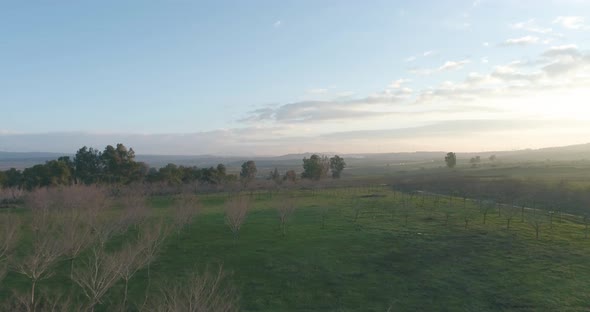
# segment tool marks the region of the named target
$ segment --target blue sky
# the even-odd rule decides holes
[[[141,153],[184,154],[279,154],[307,151],[378,152],[451,149],[461,151],[524,148],[588,142],[590,131],[585,125],[590,85],[590,1],[577,0],[547,1],[238,1],[12,1],[0,2],[0,150],[73,152],[81,144],[98,146],[123,140]],[[463,132],[467,123],[474,131]],[[432,133],[422,129],[440,129]]]

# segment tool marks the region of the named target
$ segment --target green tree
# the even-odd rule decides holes
[[[4,171],[0,171],[0,188],[4,187],[7,179],[6,174]]]
[[[445,160],[447,167],[452,168],[453,168],[456,166],[457,160],[456,155],[454,152],[450,152],[446,154],[445,159]]]
[[[337,155],[333,156],[335,157],[330,158],[330,168],[332,172],[332,177],[338,180],[341,176],[342,171],[343,171],[346,166],[346,164],[343,158],[342,158]]]
[[[183,172],[181,167],[180,169],[177,165],[170,163],[165,166],[159,169],[159,180],[165,182],[169,184],[179,184],[183,182],[182,180],[183,178]]]
[[[75,155],[73,163],[75,169],[74,171],[76,180],[85,184],[92,184],[98,182],[102,172],[101,154],[98,150],[84,146],[77,151]]]
[[[38,164],[23,170],[23,184],[26,189],[31,190],[37,187],[46,187],[51,185],[51,176],[49,171],[49,167],[41,164]]]
[[[141,165],[135,161],[135,153],[132,148],[128,149],[122,144],[118,143],[116,147],[108,145],[105,149],[100,157],[100,159],[104,167],[104,171],[103,176],[107,182],[116,183],[128,183],[136,180],[139,178],[141,170]]]
[[[21,171],[14,168],[10,168],[9,170],[5,171],[5,178],[4,187],[9,188],[17,188],[22,186],[23,184],[23,176]]]
[[[250,160],[245,162],[244,162],[241,167],[240,177],[245,183],[249,183],[250,182],[255,178],[257,171],[256,165],[254,161]]]
[[[67,158],[61,157],[57,160],[53,160],[46,162],[47,171],[50,177],[50,185],[70,185],[74,182],[73,171],[71,161]]]
[[[319,180],[327,176],[330,166],[330,162],[327,156],[321,156],[314,154],[309,158],[303,158],[303,168],[304,170],[302,174],[302,178],[310,179],[315,180]]]

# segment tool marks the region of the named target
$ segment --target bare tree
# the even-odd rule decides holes
[[[412,210],[413,206],[411,201],[408,199],[402,194],[400,196],[401,211],[404,218],[404,226],[407,226],[408,224],[408,219]]]
[[[146,257],[145,249],[150,247],[140,241],[129,242],[122,247],[115,255],[115,257],[119,263],[120,267],[118,272],[119,276],[124,282],[124,297],[122,305],[122,309],[126,309],[128,294],[128,287],[130,279],[143,267],[151,260],[150,257]]]
[[[590,222],[590,219],[586,214],[583,218],[583,222],[585,226],[585,237],[587,240],[588,236]]]
[[[507,205],[504,207],[504,211],[503,215],[507,222],[506,226],[507,230],[509,230],[512,219],[518,214],[518,210],[516,209],[515,208],[514,204],[510,204],[512,205]]]
[[[30,299],[29,301],[32,311],[35,311],[36,303],[35,295],[37,283],[41,280],[48,278],[53,275],[52,269],[64,252],[60,234],[61,227],[55,219],[54,215],[49,212],[46,205],[39,202],[38,208],[31,210],[31,243],[29,252],[22,258],[14,264],[14,270],[19,273],[27,277],[31,283]],[[38,199],[46,195],[40,195]]]
[[[351,202],[351,205],[353,210],[354,216],[354,220],[352,220],[356,223],[358,219],[364,208],[364,206],[362,202],[356,197],[354,197]]]
[[[83,307],[79,304],[75,303],[71,296],[67,296],[61,293],[51,294],[43,292],[39,294],[34,306],[31,306],[30,299],[28,294],[22,294],[14,292],[11,298],[2,305],[2,311],[23,312],[39,311],[50,312],[77,311],[82,311]]]
[[[141,247],[143,260],[146,262],[143,264],[147,266],[147,272],[148,280],[146,288],[146,303],[149,288],[151,283],[151,264],[154,260],[161,249],[165,240],[168,236],[171,230],[165,225],[164,221],[160,219],[159,221],[144,226],[143,230],[139,232],[138,242]]]
[[[485,226],[486,222],[487,216],[489,212],[490,211],[494,208],[495,204],[496,203],[490,200],[478,200],[478,204],[481,214],[482,212],[483,218],[483,223]]]
[[[201,274],[196,273],[190,276],[187,282],[182,284],[177,283],[161,289],[161,294],[156,302],[144,311],[165,312],[174,312],[178,311],[195,312],[209,311],[214,312],[230,312],[239,311],[238,295],[236,289],[229,282],[227,277],[221,266],[216,273],[211,273],[207,271]]]
[[[0,281],[4,278],[9,260],[19,239],[20,219],[16,216],[9,214],[5,214],[0,219]]]
[[[289,199],[283,199],[276,203],[276,207],[280,224],[282,235],[285,236],[286,234],[286,229],[287,223],[290,218],[294,212],[296,208],[295,201],[291,198],[287,198]]]
[[[72,278],[74,261],[82,251],[93,243],[92,229],[89,225],[89,221],[91,217],[88,209],[86,209],[86,201],[92,199],[85,196],[90,188],[89,186],[70,186],[60,190],[61,199],[59,203],[59,210],[57,214],[58,222],[61,227],[62,241],[64,253],[67,258],[70,262],[70,278]]]
[[[250,208],[250,202],[248,197],[244,196],[237,196],[230,199],[226,202],[225,213],[225,219],[226,223],[232,232],[235,240],[237,239],[240,230],[246,218],[248,212]]]
[[[98,245],[93,248],[88,256],[74,271],[73,278],[74,282],[82,288],[84,295],[89,299],[88,310],[93,311],[96,305],[101,303],[103,298],[106,293],[117,281],[120,276],[121,265],[117,256],[107,253],[102,245]]]
[[[540,230],[545,222],[545,218],[546,217],[541,214],[535,213],[533,215],[528,217],[528,222],[535,231],[535,235],[536,239],[539,239],[539,236]]]
[[[122,224],[121,228],[126,228],[134,225],[136,229],[148,219],[150,215],[150,211],[147,205],[147,200],[142,190],[135,188],[131,188],[126,191],[121,198],[122,208],[123,209],[121,219]]]
[[[466,202],[463,206],[463,212],[464,228],[467,229],[468,229],[469,225],[470,220],[471,222],[472,212],[471,210],[468,206],[467,208]]]
[[[193,222],[194,218],[199,214],[202,208],[197,196],[190,194],[186,194],[178,195],[173,206],[172,205],[173,213],[173,220],[177,231],[181,231],[185,227]]]

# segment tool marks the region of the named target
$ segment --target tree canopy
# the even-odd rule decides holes
[[[248,183],[252,181],[256,176],[257,170],[255,162],[251,160],[248,160],[242,164],[241,169],[240,176],[244,183]]]
[[[445,162],[448,168],[453,168],[456,166],[457,160],[456,155],[454,152],[450,152],[446,154],[445,158]]]
[[[330,167],[330,162],[327,156],[321,156],[314,154],[309,158],[303,158],[303,168],[304,170],[302,174],[302,178],[317,180],[327,177]]]

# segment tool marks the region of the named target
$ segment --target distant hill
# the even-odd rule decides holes
[[[228,156],[206,155],[137,155],[137,160],[144,162],[153,167],[162,167],[169,163],[180,165],[203,167],[215,166],[220,163],[225,164],[230,169],[237,170],[245,160],[254,160],[260,169],[276,167],[280,169],[289,168],[300,165],[303,157],[310,157],[313,153],[308,152],[297,154],[290,154],[278,156]],[[590,159],[590,143],[585,144],[537,149],[529,149],[510,151],[494,151],[457,153],[458,159],[466,159],[477,156],[485,159],[492,155],[496,155],[500,160],[513,161],[566,161]],[[348,164],[355,166],[419,162],[441,162],[446,152],[440,151],[419,151],[417,152],[389,153],[361,153],[341,154],[333,152],[317,153],[324,155],[330,155],[338,154],[345,158]],[[39,152],[29,152],[25,153],[0,151],[0,171],[13,167],[21,169],[48,161],[63,156],[72,156],[72,154],[67,154]]]

